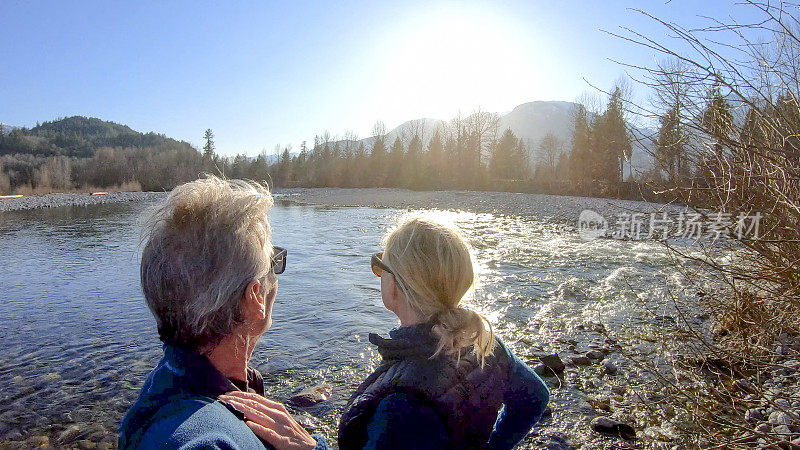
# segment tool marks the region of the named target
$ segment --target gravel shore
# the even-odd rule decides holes
[[[132,202],[143,201],[158,197],[163,197],[166,193],[158,192],[111,192],[104,195],[93,195],[86,193],[61,193],[49,194],[38,196],[28,196],[12,199],[0,199],[0,211],[13,211],[66,206],[83,206],[103,203]]]
[[[609,217],[616,214],[635,212],[649,213],[659,211],[666,207],[662,204],[624,200],[522,193],[470,191],[415,191],[400,189],[372,188],[295,188],[275,190],[276,201],[282,200],[298,204],[330,206],[360,206],[380,208],[461,210],[477,213],[487,213],[503,215],[535,217],[545,221],[576,225],[578,217],[576,211],[590,209]],[[665,206],[672,210],[683,209],[678,206]]]
[[[479,213],[532,217],[547,221],[575,225],[578,218],[575,212],[590,208],[608,218],[621,213],[639,212],[646,213],[660,211],[666,207],[662,204],[624,200],[522,193],[470,191],[418,191],[383,188],[292,188],[288,189],[276,189],[273,193],[277,202],[284,201],[296,204],[341,207],[372,207],[377,208],[461,210]],[[13,199],[0,199],[0,211],[12,211],[65,206],[83,206],[104,203],[145,201],[165,196],[165,192],[112,192],[106,195],[92,195],[84,193],[64,193],[29,196]],[[679,206],[667,206],[666,208],[677,210]]]

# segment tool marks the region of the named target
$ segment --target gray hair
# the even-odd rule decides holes
[[[210,350],[242,323],[241,298],[248,284],[254,280],[261,280],[263,288],[269,290],[269,283],[265,284],[270,270],[271,242],[271,229],[266,214],[274,202],[267,187],[255,182],[240,180],[225,180],[212,176],[205,177],[176,187],[164,202],[151,211],[145,222],[142,238],[146,242],[141,259],[141,285],[148,306],[156,319],[160,339],[166,343],[200,353]]]

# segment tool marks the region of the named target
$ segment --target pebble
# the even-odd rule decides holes
[[[611,387],[611,391],[616,394],[619,395],[624,395],[626,391],[626,389],[624,386],[618,385],[614,385]]]
[[[580,355],[569,358],[568,361],[569,365],[576,366],[587,366],[591,364],[591,360],[589,357],[581,355]]]
[[[772,429],[772,432],[776,434],[785,435],[792,434],[792,432],[788,425],[779,425]]]
[[[617,367],[612,363],[610,361],[606,361],[603,363],[604,373],[610,375],[615,375],[618,371]]]
[[[603,416],[592,419],[591,426],[593,430],[599,433],[618,436],[630,440],[635,439],[636,435],[635,429],[631,426],[622,422]]]
[[[329,395],[331,394],[332,388],[329,384],[324,383],[311,387],[307,388],[293,395],[289,399],[289,403],[301,407],[309,407],[327,400]]]

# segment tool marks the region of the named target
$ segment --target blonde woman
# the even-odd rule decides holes
[[[478,313],[459,304],[473,284],[474,278],[472,263],[467,243],[454,229],[429,220],[411,219],[401,225],[385,237],[384,251],[372,257],[372,270],[381,280],[381,292],[384,305],[398,317],[401,327],[391,330],[387,339],[371,333],[369,338],[382,356],[382,364],[361,384],[350,400],[339,425],[339,444],[341,449],[448,448],[511,448],[522,439],[541,416],[549,399],[549,391],[534,371],[515,356],[495,337],[487,320]]]

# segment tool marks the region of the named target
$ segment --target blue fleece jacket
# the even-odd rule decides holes
[[[203,356],[174,347],[165,344],[163,358],[147,378],[138,399],[127,413],[120,427],[119,449],[256,449],[273,448],[260,440],[245,423],[243,414],[217,400],[218,395],[239,389]],[[317,443],[316,450],[328,449],[324,438],[314,434]],[[250,375],[258,375],[253,369],[249,369]]]

